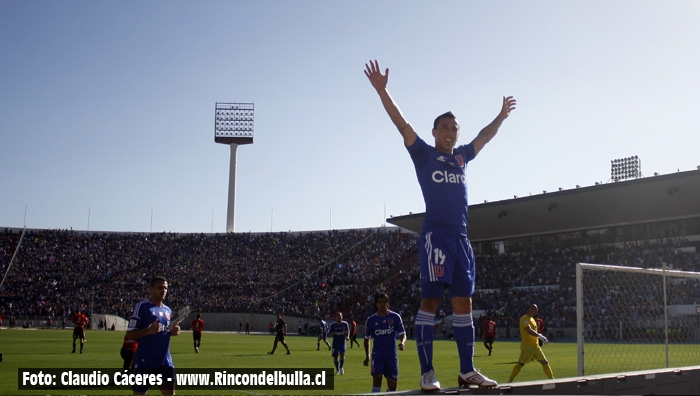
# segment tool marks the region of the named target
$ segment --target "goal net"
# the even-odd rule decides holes
[[[656,269],[579,263],[576,268],[578,367],[579,376],[697,365],[700,360],[700,273],[671,270],[667,268]]]

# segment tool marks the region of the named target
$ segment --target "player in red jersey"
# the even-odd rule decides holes
[[[351,348],[353,348],[353,344],[357,344],[358,348],[360,348],[360,344],[357,340],[357,324],[351,316],[349,323],[350,327],[350,340]]]
[[[544,335],[545,333],[545,323],[543,319],[537,316],[535,316],[535,320],[537,325],[537,332]],[[538,340],[540,347],[544,345],[542,340]]]
[[[202,332],[204,326],[204,322],[201,318],[201,315],[197,312],[196,319],[192,321],[191,326],[193,334],[193,338],[194,348],[197,354],[199,352],[199,348],[201,344],[201,340]]]
[[[484,325],[484,330],[483,339],[484,345],[489,351],[489,356],[491,356],[493,347],[493,343],[496,337],[497,328],[497,324],[494,322],[490,316],[488,316]]]
[[[123,344],[120,353],[121,356],[124,361],[123,368],[124,371],[130,371],[132,366],[133,361],[133,357],[138,347],[138,341],[135,339],[130,339],[125,335]]]
[[[85,341],[85,327],[89,322],[88,318],[78,309],[73,316],[72,321],[74,325],[72,351],[74,354],[76,350],[76,340],[80,338],[80,352],[82,355]]]

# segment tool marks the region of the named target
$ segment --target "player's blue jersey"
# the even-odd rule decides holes
[[[468,207],[466,168],[468,162],[475,158],[476,154],[473,144],[459,146],[454,148],[453,155],[442,153],[418,137],[415,143],[407,148],[415,167],[417,178],[421,188],[426,206],[423,229],[435,229],[453,233],[465,234],[468,220],[467,205]]]
[[[374,338],[374,343],[372,351],[372,358],[398,358],[396,342],[405,332],[401,316],[393,311],[389,310],[386,315],[380,316],[376,313],[367,319],[365,329],[365,339]]]
[[[325,320],[321,320],[319,324],[319,334],[323,336],[324,337],[326,337],[328,333],[328,325],[326,321]]]
[[[335,322],[331,323],[329,327],[329,333],[327,333],[333,337],[332,345],[335,350],[337,345],[339,348],[341,345],[345,345],[347,336],[349,335],[349,324],[345,321],[341,321],[339,324],[336,320]]]
[[[132,315],[129,319],[128,331],[141,329],[149,327],[157,319],[160,325],[160,330],[158,333],[145,336],[138,339],[139,345],[134,356],[133,364],[134,368],[151,368],[174,367],[169,350],[170,338],[170,321],[172,318],[172,311],[167,305],[157,306],[153,304],[148,300],[144,300],[136,304]]]

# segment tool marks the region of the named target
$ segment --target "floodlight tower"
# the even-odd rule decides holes
[[[215,142],[230,145],[230,160],[228,202],[226,232],[234,232],[236,183],[236,157],[238,145],[253,143],[254,118],[254,103],[221,103],[217,102],[215,109]]]
[[[641,170],[641,159],[636,155],[629,157],[611,160],[611,179],[616,182],[628,179],[635,179],[643,177]]]

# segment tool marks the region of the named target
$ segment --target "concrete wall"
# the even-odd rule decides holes
[[[201,313],[201,318],[205,321],[204,331],[239,332],[239,323],[250,323],[250,332],[260,333],[261,332],[265,333],[269,332],[269,325],[277,320],[276,315],[269,314],[235,313]],[[310,327],[317,327],[318,323],[316,318],[285,316],[283,318],[287,324],[289,334],[296,334],[298,330],[299,321],[301,321],[303,327],[307,322]],[[196,312],[188,316],[181,324],[182,330],[189,330],[191,322],[196,318]]]

